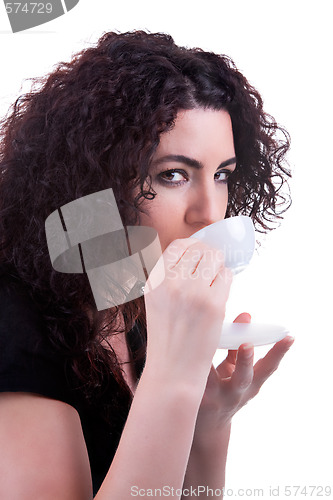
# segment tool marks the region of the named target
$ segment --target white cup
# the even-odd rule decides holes
[[[255,231],[251,218],[246,216],[236,216],[231,218],[225,219],[209,225],[190,236],[205,242],[209,245],[222,251],[225,258],[225,266],[231,269],[234,275],[243,270],[249,263],[253,255],[255,246]],[[279,341],[288,334],[288,330],[282,325],[233,323],[223,322],[221,336],[218,348],[229,349],[237,349],[242,343],[249,342],[254,344],[255,346],[268,344]]]
[[[255,232],[253,223],[250,217],[241,215],[221,220],[209,225],[190,236],[205,242],[215,248],[219,249],[223,252],[225,260],[225,266],[229,268],[236,274],[243,270],[249,263],[253,255],[255,246]]]

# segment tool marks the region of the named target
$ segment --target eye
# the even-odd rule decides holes
[[[183,184],[188,181],[186,180],[181,180],[181,176],[182,177],[187,179],[187,176],[185,172],[181,170],[176,169],[172,169],[170,170],[164,171],[160,173],[159,173],[157,177],[159,182],[163,184],[174,185],[179,185]]]
[[[230,170],[221,170],[223,171],[216,172],[215,176],[220,176],[217,180],[222,183],[227,183],[229,178],[232,173]]]
[[[167,185],[171,187],[178,186],[185,184],[189,180],[186,172],[182,170],[178,169],[170,169],[157,174],[157,180],[160,184]],[[214,177],[217,182],[223,184],[227,184],[229,178],[233,171],[226,169],[215,173]]]

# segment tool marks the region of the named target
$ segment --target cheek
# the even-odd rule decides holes
[[[153,221],[155,222],[154,226],[158,233],[160,241],[162,248],[163,252],[167,246],[175,239],[175,235],[179,233],[179,220],[170,213],[165,212],[158,218],[160,219]]]
[[[229,198],[229,193],[227,188],[225,199],[224,202],[224,216],[227,210]]]
[[[183,213],[181,207],[167,204],[166,206],[160,206],[158,210],[151,211],[150,216],[146,218],[146,224],[155,228],[158,234],[161,246],[163,252],[172,241],[176,238],[181,237],[184,231],[182,222],[183,220]]]
[[[170,206],[161,204],[157,204],[151,203],[150,206],[145,207],[146,213],[141,213],[140,216],[139,225],[153,227],[157,232],[159,236],[160,241],[168,239],[173,227],[177,224],[175,219],[177,216],[171,209],[170,211]]]
[[[212,205],[214,206],[214,215],[217,219],[221,219],[225,218],[226,213],[228,204],[228,189],[226,185],[222,185],[224,186],[219,186],[214,193],[211,198]]]
[[[150,225],[157,228],[166,229],[173,225],[177,223],[181,217],[181,215],[184,211],[184,203],[182,203],[182,199],[179,194],[171,196],[171,194],[167,196],[158,194],[156,198],[146,205],[145,208],[147,214],[144,218]]]

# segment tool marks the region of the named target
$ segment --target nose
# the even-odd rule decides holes
[[[228,200],[228,191],[225,185],[225,189],[217,188],[216,185],[214,187],[202,185],[198,189],[191,194],[191,198],[188,201],[185,217],[186,223],[192,226],[195,231],[224,218],[226,212]]]

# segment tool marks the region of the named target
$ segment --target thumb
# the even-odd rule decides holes
[[[251,315],[249,313],[245,312],[244,312],[240,314],[239,314],[233,322],[236,323],[250,323],[251,321]]]
[[[250,323],[251,321],[251,316],[248,312],[244,312],[240,314],[239,314],[233,322],[234,323]],[[232,364],[236,364],[237,353],[237,349],[235,350],[228,350],[228,354],[226,360],[228,362]]]

